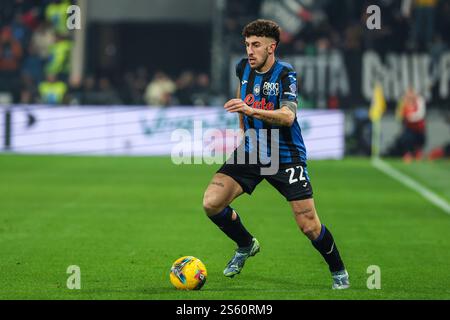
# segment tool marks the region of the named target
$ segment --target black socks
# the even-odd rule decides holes
[[[232,217],[233,210],[229,205],[226,208],[217,214],[209,217],[227,236],[237,243],[238,247],[247,247],[251,245],[253,237],[246,229],[241,222],[239,215],[236,214],[236,218],[233,222]],[[338,249],[330,232],[322,224],[321,232],[318,238],[310,242],[319,251],[327,263],[331,272],[341,271],[345,269],[345,267],[339,253]]]
[[[339,252],[332,236],[330,232],[326,229],[324,225],[322,225],[321,232],[318,238],[312,241],[311,242],[314,247],[319,251],[329,266],[331,272],[341,271],[345,269],[345,267],[341,258]]]
[[[241,222],[239,215],[236,214],[237,218],[233,222],[232,217],[233,209],[229,206],[228,206],[218,214],[209,217],[227,236],[236,242],[239,247],[247,247],[251,245],[253,237],[245,228]]]

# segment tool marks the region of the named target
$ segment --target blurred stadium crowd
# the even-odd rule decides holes
[[[413,51],[414,52],[432,52],[448,49],[450,42],[450,2],[446,0],[346,0],[334,1],[319,0],[315,1],[303,1],[310,6],[296,6],[294,13],[301,22],[294,26],[294,32],[284,31],[282,41],[285,45],[280,47],[279,54],[314,54],[321,50],[332,49],[341,49],[345,51],[360,51],[372,49],[380,53]],[[233,49],[237,51],[242,50],[242,42],[240,36],[240,31],[246,23],[263,15],[276,17],[276,13],[270,12],[271,9],[280,9],[282,5],[274,7],[271,0],[231,0],[227,2],[226,34],[233,40]],[[366,8],[371,5],[380,6],[382,25],[381,30],[369,30],[366,26],[368,14]]]
[[[62,103],[62,98],[67,91],[67,81],[69,73],[69,66],[72,43],[71,37],[66,26],[67,10],[68,1],[40,1],[6,0],[0,2],[0,91],[6,91],[11,93],[13,102],[32,103],[42,100],[52,103]]]
[[[101,105],[122,104],[138,105],[145,104],[158,106],[173,105],[211,105],[214,101],[214,95],[211,91],[209,69],[194,73],[188,70],[180,70],[178,75],[170,75],[162,69],[150,75],[145,67],[129,70],[118,80],[104,74],[90,74],[89,69],[84,79],[70,79],[70,58],[73,40],[65,25],[67,17],[66,8],[72,2],[68,0],[42,0],[38,1],[16,0],[1,0],[0,5],[0,92],[9,92],[13,103],[28,103]],[[301,24],[297,24],[294,30],[288,28],[283,34],[279,54],[301,54],[312,55],[335,48],[347,53],[373,49],[382,53],[387,51],[410,52],[429,52],[433,57],[449,49],[450,40],[450,2],[446,0],[382,0],[360,1],[347,0],[337,1],[318,0],[310,1],[310,6],[299,7],[296,14]],[[224,21],[225,40],[229,52],[243,54],[242,39],[240,35],[243,26],[251,20],[264,16],[270,17],[271,1],[263,0],[227,0]],[[365,26],[367,16],[366,9],[369,4],[379,5],[382,13],[382,30],[369,31]]]
[[[195,73],[184,69],[177,78],[171,78],[161,70],[150,76],[144,66],[125,73],[121,82],[114,85],[112,79],[105,75],[95,75],[89,74],[82,79],[70,79],[70,62],[73,43],[72,36],[66,26],[68,5],[77,1],[61,0],[44,0],[38,1],[16,0],[1,0],[0,6],[0,92],[11,93],[11,102],[23,104],[41,103],[46,104],[116,105],[121,104],[144,105],[208,105],[210,101],[210,82],[208,73]]]

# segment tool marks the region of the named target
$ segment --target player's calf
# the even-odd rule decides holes
[[[336,244],[332,235],[328,229],[322,224],[320,233],[317,238],[311,241],[312,245],[316,248],[323,257],[327,263],[332,276],[333,282],[333,289],[347,289],[350,285],[349,280],[349,276],[346,270],[343,262],[341,258]]]
[[[204,195],[203,202],[203,207],[210,220],[220,228],[226,235],[237,243],[238,247],[246,247],[250,245],[253,238],[243,225],[239,216],[229,205],[231,202],[243,192],[241,187],[230,177],[219,173],[214,176]]]
[[[325,226],[321,224],[319,219],[315,210],[313,199],[307,199],[305,200],[293,201],[291,204],[295,217],[297,223],[302,232],[310,239],[313,246],[320,253],[327,263],[333,279],[333,289],[345,289],[350,286],[349,277],[339,253],[337,246],[331,233]]]
[[[321,224],[319,219],[315,211],[313,199],[307,199],[305,200],[295,201],[291,203],[296,222],[302,233],[306,235],[310,240],[314,240],[319,236],[321,229]]]
[[[219,213],[213,216],[209,216],[210,220],[214,223],[230,238],[235,241],[239,248],[248,247],[252,242],[253,237],[247,230],[242,223],[240,217],[229,205]]]

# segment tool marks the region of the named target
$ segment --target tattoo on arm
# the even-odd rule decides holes
[[[222,187],[224,187],[224,184],[220,182],[213,181],[212,183],[211,181],[211,185],[216,185]]]
[[[283,125],[284,121],[275,116],[269,115],[260,115],[261,119],[262,120],[268,122],[272,124],[279,125]]]
[[[300,211],[296,211],[295,214],[296,215],[302,215],[307,214],[313,211],[312,210],[311,208],[306,208]]]
[[[268,123],[276,125],[285,126],[291,126],[292,122],[295,118],[295,113],[293,113],[288,106],[282,105],[281,109],[273,110],[274,111],[266,110],[254,109],[252,117],[256,118]]]

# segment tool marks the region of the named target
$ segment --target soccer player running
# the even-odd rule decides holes
[[[254,129],[259,143],[255,146],[254,139],[246,135],[243,142],[228,160],[217,172],[205,192],[203,202],[204,209],[209,218],[230,238],[235,241],[238,247],[224,271],[225,276],[232,277],[240,273],[247,259],[259,252],[260,248],[258,241],[244,226],[238,214],[230,205],[233,200],[244,193],[250,194],[264,178],[283,195],[289,202],[298,226],[324,258],[329,267],[333,282],[332,289],[345,289],[350,286],[349,277],[333,237],[328,228],[321,224],[315,208],[312,189],[306,166],[306,151],[296,115],[297,103],[297,76],[292,66],[276,59],[275,53],[280,37],[280,28],[275,22],[261,19],[249,23],[243,30],[247,54],[247,58],[241,60],[236,67],[236,74],[240,81],[237,98],[229,100],[224,106],[225,111],[239,114],[240,126],[245,133]],[[261,153],[260,138],[264,136],[270,140],[273,134],[262,135],[263,129],[267,132],[278,130],[278,150],[265,149],[266,154],[273,160],[276,155],[280,165],[274,175],[263,175],[261,169],[265,166],[260,159],[255,163],[249,161],[251,152]],[[238,153],[239,148],[244,148],[245,162],[239,162]]]

